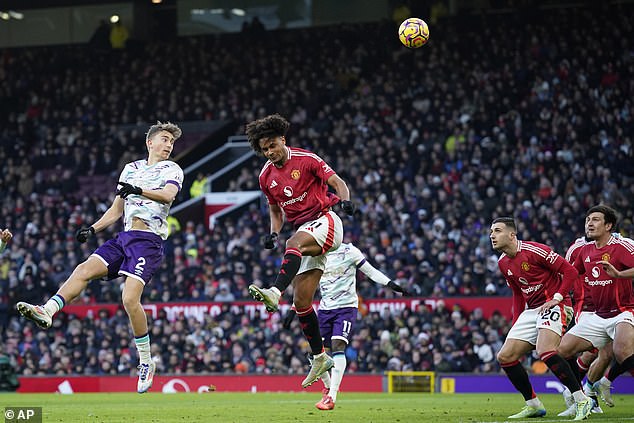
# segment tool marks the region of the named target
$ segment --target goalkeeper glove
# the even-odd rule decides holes
[[[353,202],[349,200],[344,200],[342,201],[341,202],[341,207],[344,212],[348,215],[351,216],[354,214],[355,210],[355,206]]]
[[[296,315],[296,310],[292,307],[288,312],[284,320],[282,325],[284,329],[290,329],[291,324],[294,319]]]
[[[118,184],[122,186],[116,193],[116,195],[120,196],[121,198],[125,199],[130,195],[134,194],[137,195],[141,195],[142,193],[142,188],[132,185],[128,183],[119,181]]]
[[[78,242],[83,243],[84,243],[91,237],[95,234],[95,229],[91,226],[89,227],[84,227],[80,229],[76,232],[76,238]]]
[[[265,249],[274,249],[276,246],[276,242],[279,236],[277,232],[273,232],[273,233],[266,235],[262,238],[262,243]]]
[[[413,295],[409,292],[409,291],[397,284],[392,281],[389,281],[387,285],[387,286],[393,290],[393,291],[402,293],[403,296],[408,297]]]

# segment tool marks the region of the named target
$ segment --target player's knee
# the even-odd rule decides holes
[[[140,299],[133,295],[126,295],[125,292],[122,296],[122,303],[127,312],[128,311],[133,309],[136,307],[140,306]]]
[[[509,363],[513,361],[513,356],[505,351],[503,350],[502,350],[498,352],[496,356],[498,363],[503,364]]]

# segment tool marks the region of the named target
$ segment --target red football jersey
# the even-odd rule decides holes
[[[505,254],[501,255],[498,261],[498,265],[508,284],[512,289],[515,297],[522,296],[527,308],[532,309],[537,308],[553,298],[554,294],[558,292],[564,296],[563,305],[571,305],[569,293],[559,291],[562,279],[559,271],[565,261],[560,255],[552,251],[548,246],[534,242],[518,240],[518,250],[516,256],[511,258]],[[514,310],[515,318],[522,310]]]
[[[589,295],[589,291],[585,288],[583,283],[584,277],[581,274],[573,286],[573,296],[575,312],[578,313],[584,311],[593,311],[594,307],[591,296]],[[580,252],[582,247],[594,241],[586,241],[585,237],[580,237],[570,246],[566,253],[566,259],[569,263],[574,264]]]
[[[308,151],[292,147],[287,147],[288,160],[280,169],[268,160],[259,175],[259,181],[261,189],[266,196],[269,204],[276,204],[281,207],[288,221],[296,226],[315,219],[339,201],[338,196],[328,191],[327,180],[336,172],[318,156]]]
[[[596,314],[604,318],[614,317],[624,311],[634,309],[634,298],[632,286],[632,279],[614,278],[609,275],[603,270],[603,266],[597,264],[597,261],[602,260],[610,262],[617,270],[624,270],[634,267],[634,245],[624,240],[611,236],[606,246],[598,249],[595,242],[582,246],[574,263],[575,268],[584,276],[584,288],[589,291]]]

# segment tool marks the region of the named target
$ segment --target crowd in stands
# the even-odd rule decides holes
[[[399,45],[392,22],[271,32],[252,38],[243,34],[188,38],[150,44],[143,50],[89,54],[82,45],[5,50],[0,58],[0,182],[2,226],[11,228],[16,236],[0,260],[0,320],[5,344],[17,354],[23,374],[68,372],[127,373],[137,365],[124,315],[58,322],[46,334],[14,318],[10,311],[16,301],[43,302],[68,276],[72,269],[121,227],[116,225],[84,245],[74,242],[75,229],[95,221],[111,204],[114,186],[87,197],[76,197],[79,175],[117,175],[124,163],[145,156],[142,132],[120,130],[118,124],[221,119],[243,123],[276,111],[292,120],[288,144],[316,151],[347,181],[359,210],[354,218],[344,218],[345,240],[354,242],[379,269],[420,296],[509,295],[487,236],[492,217],[514,215],[519,223],[519,238],[543,242],[563,254],[570,243],[583,233],[584,210],[598,202],[607,202],[623,213],[619,229],[625,234],[634,234],[632,144],[634,109],[634,52],[630,5],[598,6],[594,9],[549,10],[534,16],[471,16],[467,26],[461,18],[448,18],[432,29],[430,44],[414,52]],[[270,284],[277,272],[281,251],[263,251],[258,240],[270,228],[266,204],[253,205],[246,212],[232,215],[210,231],[200,222],[186,222],[166,243],[166,260],[145,291],[143,302],[248,300],[248,283]],[[486,356],[484,345],[498,346],[508,324],[500,321],[478,322],[481,332],[472,333],[473,316],[429,316],[422,310],[409,316],[365,316],[348,351],[354,371],[381,371],[391,365],[408,368],[494,371],[496,366],[477,360],[476,349]],[[240,316],[228,315],[202,324],[187,320],[152,322],[152,341],[164,371],[237,371],[235,359],[244,355],[248,371],[285,371],[305,366],[303,340],[296,326],[290,333],[267,321],[240,326]],[[120,302],[120,281],[93,281],[81,302]],[[264,159],[255,157],[229,185],[229,190],[258,190],[257,175]],[[394,295],[360,276],[359,291],[366,298]],[[237,339],[236,328],[249,331],[244,342]]]
[[[346,352],[349,372],[381,373],[386,370],[433,370],[445,372],[489,372],[498,370],[495,355],[509,326],[507,319],[497,312],[489,319],[484,319],[480,308],[469,313],[457,307],[449,311],[440,300],[438,307],[432,312],[423,304],[415,312],[408,309],[395,313],[389,311],[364,313],[355,324],[355,334]],[[307,355],[311,349],[303,337],[297,319],[288,330],[282,328],[282,320],[277,313],[270,319],[250,319],[245,314],[234,311],[225,303],[220,314],[212,318],[208,315],[203,322],[180,314],[171,322],[163,309],[156,318],[149,321],[153,357],[161,374],[199,374],[203,372],[281,374],[301,374],[308,370]],[[21,375],[67,375],[71,374],[98,375],[135,374],[138,357],[129,335],[127,315],[120,309],[111,316],[106,309],[83,319],[62,312],[48,331],[41,331],[32,324],[12,318],[5,332],[4,352],[13,357]]]

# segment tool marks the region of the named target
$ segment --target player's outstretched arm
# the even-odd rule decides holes
[[[338,175],[334,174],[329,177],[327,181],[328,185],[332,187],[335,191],[337,195],[341,200],[341,206],[344,212],[349,215],[353,215],[355,210],[354,203],[350,199],[350,193],[346,183],[345,183]]]
[[[366,261],[365,260],[358,269],[376,283],[387,286],[394,291],[401,293],[405,296],[411,296],[411,293],[404,288],[394,282],[387,276]]]
[[[116,196],[110,208],[91,226],[95,232],[99,232],[103,230],[119,220],[123,214],[124,208],[124,201],[120,196]]]

